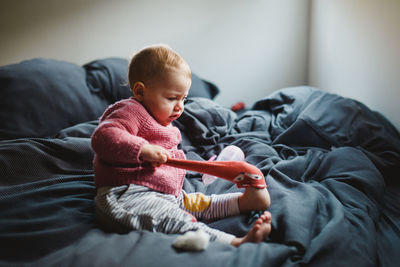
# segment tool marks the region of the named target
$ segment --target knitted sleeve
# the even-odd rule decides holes
[[[92,147],[96,154],[101,160],[112,163],[121,163],[119,164],[135,163],[142,162],[139,158],[140,152],[143,145],[149,143],[145,139],[136,135],[138,132],[140,123],[135,120],[134,114],[130,113],[128,108],[123,108],[120,110],[116,110],[113,112],[106,112],[101,121],[98,127],[93,133],[91,141]]]

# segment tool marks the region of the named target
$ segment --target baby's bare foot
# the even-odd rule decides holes
[[[266,210],[254,224],[252,228],[247,234],[247,235],[241,238],[234,238],[234,239],[231,244],[237,247],[244,243],[250,242],[253,243],[259,243],[261,242],[270,234],[271,230],[271,214],[267,211]]]
[[[257,211],[260,210],[260,211],[268,209],[270,205],[270,198],[268,190],[266,188],[262,189],[255,188],[251,187],[247,187],[242,196],[239,197],[239,208],[241,212]]]

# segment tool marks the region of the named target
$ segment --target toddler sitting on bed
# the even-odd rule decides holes
[[[128,78],[133,97],[118,102],[108,108],[101,117],[100,122],[92,137],[92,146],[95,152],[94,162],[95,180],[97,191],[95,200],[96,212],[99,219],[105,223],[128,230],[146,230],[170,234],[181,234],[191,231],[202,230],[210,236],[210,241],[216,241],[238,246],[246,242],[260,243],[271,232],[271,214],[267,212],[260,216],[246,236],[240,238],[209,227],[205,224],[197,221],[203,219],[217,219],[253,210],[265,210],[271,205],[267,188],[260,189],[249,187],[242,193],[234,193],[206,196],[200,193],[187,194],[182,189],[185,171],[164,164],[169,157],[182,159],[186,156],[177,147],[181,140],[180,130],[170,123],[179,118],[184,108],[183,104],[191,85],[191,72],[187,63],[174,51],[167,46],[159,45],[144,48],[133,57],[129,65]]]

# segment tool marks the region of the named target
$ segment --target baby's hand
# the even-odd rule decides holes
[[[158,145],[146,144],[141,148],[140,158],[145,161],[151,162],[154,167],[158,167],[162,164],[167,162],[167,160],[170,156],[169,152],[164,148]]]

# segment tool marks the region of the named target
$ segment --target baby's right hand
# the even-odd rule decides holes
[[[141,150],[140,157],[143,161],[146,161],[151,162],[154,167],[158,167],[162,164],[167,162],[167,160],[170,156],[169,152],[164,148],[162,146],[150,144],[144,144]]]

